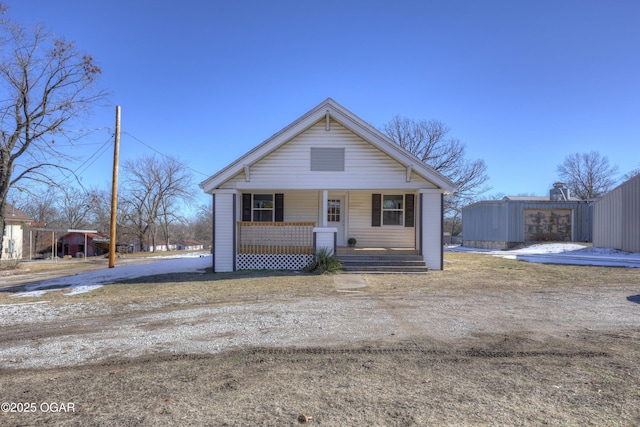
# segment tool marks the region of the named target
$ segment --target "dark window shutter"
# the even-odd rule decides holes
[[[414,194],[405,194],[405,205],[404,216],[405,214],[404,223],[405,227],[414,227],[415,219],[415,198]]]
[[[242,196],[242,221],[247,222],[253,221],[252,220],[252,198],[250,193],[243,193]]]
[[[381,194],[372,194],[372,224],[371,222],[372,227],[377,227],[381,226],[381,216],[382,202],[382,198]]]
[[[275,202],[274,221],[277,222],[283,222],[284,212],[284,194],[280,193],[276,193],[275,196]]]

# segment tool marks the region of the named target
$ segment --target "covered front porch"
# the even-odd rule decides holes
[[[314,252],[321,248],[326,248],[346,259],[360,258],[379,259],[383,256],[388,257],[410,256],[422,260],[423,267],[427,259],[422,244],[427,239],[437,238],[439,246],[441,239],[440,233],[430,237],[428,232],[434,227],[424,227],[425,221],[437,221],[439,231],[441,218],[429,216],[440,213],[440,194],[388,190],[377,192],[372,191],[300,190],[279,191],[275,190],[255,190],[239,192],[231,191],[214,193],[214,238],[217,242],[214,251],[214,260],[216,271],[222,271],[221,262],[228,263],[228,271],[256,269],[277,269],[300,270],[312,262]],[[231,229],[224,226],[228,223],[224,216],[230,211],[229,220],[234,222]],[[225,253],[222,243],[226,237],[229,252]],[[434,209],[428,209],[433,201],[437,204]],[[349,246],[349,240],[355,240],[355,246]],[[224,205],[232,208],[226,212]]]
[[[301,270],[312,262],[314,252],[321,248],[325,248],[336,254],[343,264],[345,272],[423,272],[427,270],[424,260],[417,249],[408,247],[403,248],[391,247],[353,247],[337,246],[337,228],[322,228],[311,222],[238,222],[238,241],[236,259],[236,270],[274,269]]]

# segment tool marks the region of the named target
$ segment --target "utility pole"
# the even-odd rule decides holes
[[[112,185],[111,212],[110,221],[110,234],[109,257],[109,262],[108,267],[112,269],[115,265],[115,261],[117,245],[116,226],[117,200],[118,169],[119,157],[120,131],[120,119],[121,113],[120,106],[116,106],[116,124],[115,131],[114,154]]]

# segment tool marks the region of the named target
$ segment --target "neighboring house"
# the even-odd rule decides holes
[[[565,241],[590,242],[592,237],[592,202],[572,198],[564,183],[556,182],[548,197],[521,196],[507,196],[500,200],[483,201],[472,204],[464,208],[462,212],[463,236],[463,246],[491,249],[509,249],[524,243],[546,241]]]
[[[178,241],[171,243],[167,246],[166,241],[159,241],[155,247],[152,245],[145,245],[144,249],[147,251],[154,252],[165,251],[193,250],[200,250],[204,249],[204,244],[196,241],[190,240],[184,241]]]
[[[169,251],[173,251],[178,250],[178,243],[169,243],[169,245],[167,245],[166,241],[158,241],[155,245],[151,244],[149,245],[145,245],[145,251],[152,252]]]
[[[634,253],[640,252],[640,173],[598,199],[594,204],[593,244],[597,247],[611,248]]]
[[[218,272],[252,269],[301,269],[310,262],[314,250],[323,247],[333,250],[347,245],[348,238],[356,239],[358,248],[408,248],[420,253],[429,269],[442,269],[443,231],[442,199],[444,194],[454,192],[454,184],[395,143],[376,129],[331,99],[328,99],[241,157],[200,184],[201,188],[213,197],[213,269]]]
[[[109,250],[109,237],[98,233],[77,231],[73,231],[64,235],[58,239],[59,244],[58,255],[61,256],[84,257],[85,256],[89,257],[107,254]]]
[[[205,245],[203,243],[193,240],[185,240],[177,243],[177,250],[201,250],[205,249]]]
[[[5,207],[5,226],[3,236],[3,250],[0,255],[0,259],[4,260],[11,259],[23,259],[24,229],[32,223],[34,219],[22,211],[7,203]]]

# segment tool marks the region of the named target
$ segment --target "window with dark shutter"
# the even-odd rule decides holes
[[[381,194],[372,194],[372,224],[371,222],[372,227],[377,227],[381,226],[381,209],[382,203]]]
[[[415,219],[415,194],[405,194],[405,218],[404,223],[405,227],[414,227]]]
[[[404,195],[389,195],[385,194],[382,198],[382,226],[402,226],[404,221]]]
[[[252,222],[274,222],[274,194],[253,194],[252,211]]]

